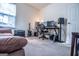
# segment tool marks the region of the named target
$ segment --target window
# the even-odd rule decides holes
[[[16,14],[16,4],[8,3],[0,3],[0,27],[8,27],[15,28],[15,24]]]

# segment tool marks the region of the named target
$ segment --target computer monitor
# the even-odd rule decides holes
[[[52,27],[57,23],[54,21],[47,21],[42,23],[45,25],[43,26],[48,27]]]
[[[47,21],[47,27],[52,27],[57,23],[55,21]]]
[[[47,22],[43,22],[42,24],[46,27],[47,27]]]

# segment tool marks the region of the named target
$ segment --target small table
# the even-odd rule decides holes
[[[14,30],[14,36],[18,36],[25,37],[25,30]]]

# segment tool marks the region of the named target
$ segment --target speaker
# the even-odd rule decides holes
[[[59,24],[64,24],[64,18],[59,18],[58,21]]]

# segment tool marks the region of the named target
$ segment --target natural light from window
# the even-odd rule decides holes
[[[6,27],[15,28],[15,24],[16,14],[16,4],[8,3],[0,3],[0,27]]]

